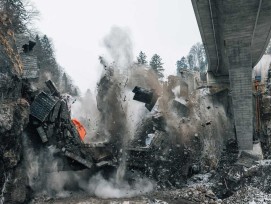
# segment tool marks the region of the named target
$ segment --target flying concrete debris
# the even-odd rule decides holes
[[[145,89],[141,87],[136,86],[133,90],[132,92],[135,93],[133,100],[136,100],[145,103],[145,107],[150,111],[151,111],[156,103],[157,100],[159,96],[156,94],[155,90],[152,89],[152,90]]]

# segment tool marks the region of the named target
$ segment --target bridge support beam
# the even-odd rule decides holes
[[[236,132],[239,148],[239,150],[252,150],[253,146],[253,116],[252,93],[252,70],[251,47],[251,42],[242,40],[233,40],[227,41],[226,50],[229,62],[229,75],[234,114],[235,122]]]

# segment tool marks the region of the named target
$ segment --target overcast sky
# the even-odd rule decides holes
[[[103,38],[109,33],[112,26],[117,26],[126,29],[130,34],[133,44],[134,60],[141,50],[147,54],[148,61],[155,52],[160,55],[163,60],[166,75],[175,74],[176,66],[176,61],[182,57],[187,55],[191,46],[197,42],[201,41],[200,35],[193,10],[191,0],[32,0],[37,9],[40,11],[40,19],[36,23],[37,29],[52,39],[55,47],[57,61],[66,71],[72,78],[77,86],[84,92],[88,88],[94,89],[101,72],[99,65],[98,56],[104,54],[105,50],[103,46]]]

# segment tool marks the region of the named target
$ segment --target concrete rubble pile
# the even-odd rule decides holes
[[[203,131],[197,131],[185,142],[179,142],[177,137],[174,141],[170,136],[175,127],[173,124],[172,129],[168,129],[170,118],[167,113],[156,109],[144,117],[142,123],[138,125],[135,135],[126,148],[127,157],[126,158],[127,165],[129,172],[138,171],[157,181],[157,189],[160,195],[152,194],[153,198],[170,201],[169,197],[171,197],[172,201],[182,199],[192,202],[207,203],[230,203],[230,198],[247,186],[255,187],[262,192],[269,192],[269,187],[268,182],[260,188],[259,187],[264,181],[268,181],[268,164],[263,165],[252,162],[249,167],[239,166],[234,166],[231,164],[237,162],[238,152],[236,140],[233,138],[227,139],[225,147],[218,158],[203,154],[204,149],[204,145],[212,145],[204,138],[212,133],[209,129],[216,125],[213,119],[208,117],[204,120],[201,119],[197,126]],[[26,106],[29,107],[29,122],[25,132],[32,141],[37,151],[53,146],[56,148],[54,155],[62,160],[62,166],[57,167],[56,171],[70,170],[93,169],[109,166],[118,166],[118,160],[110,143],[114,142],[114,139],[108,143],[90,144],[84,144],[81,140],[75,127],[71,119],[69,107],[69,98],[60,94],[53,83],[50,81],[46,81],[47,88],[42,91],[34,91],[25,83],[23,83],[24,91],[24,96],[29,99],[29,104],[25,101]],[[193,103],[194,98],[189,96],[184,99],[179,99],[172,95],[168,104],[168,98],[160,97],[159,102],[161,105],[165,99],[164,110],[171,110],[180,121],[179,125],[183,127],[191,122],[191,117],[199,116],[201,118],[203,107],[205,111],[211,111],[215,110],[215,106],[209,103],[207,95],[202,98],[202,104]],[[4,156],[10,162],[17,162],[11,159],[13,153],[6,151]],[[172,93],[172,88],[166,85],[164,95]],[[151,95],[151,91],[137,87],[136,93],[142,91]],[[138,97],[133,99],[146,103],[150,103],[152,97],[147,101],[143,101]],[[221,93],[217,93],[212,96],[213,100],[218,95],[220,100]],[[262,172],[266,172],[267,177],[262,177]],[[12,123],[5,119],[3,122],[9,122],[5,126]],[[210,151],[211,146],[205,151]],[[163,192],[168,195],[163,196]],[[4,117],[5,113],[0,115]]]

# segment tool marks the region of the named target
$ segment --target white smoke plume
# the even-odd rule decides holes
[[[133,60],[133,45],[132,41],[130,37],[129,30],[127,29],[122,28],[118,27],[112,27],[110,32],[104,39],[104,44],[106,49],[110,55],[110,56],[116,64],[118,68],[126,68],[130,66]]]
[[[51,172],[57,172],[58,170],[63,164],[62,160],[58,159],[54,156],[57,150],[54,146],[49,146],[46,148],[35,149],[33,148],[33,144],[31,140],[32,139],[33,139],[33,136],[38,138],[38,136],[33,134],[31,139],[25,131],[23,134],[24,158],[24,163],[29,185],[37,194],[44,193],[49,194],[47,195],[52,195],[52,187],[49,181],[51,179],[47,176],[49,176]]]
[[[102,198],[125,198],[132,197],[145,194],[150,192],[154,190],[155,186],[155,184],[148,179],[146,178],[140,177],[136,177],[133,179],[137,180],[131,183],[127,182],[129,181],[116,182],[116,179],[113,177],[107,180],[99,173],[98,174],[90,178],[90,180],[86,183],[81,183],[80,187],[87,191],[88,193],[96,196]]]
[[[153,191],[155,187],[154,183],[148,179],[137,174],[129,177],[132,182],[122,178],[120,179],[117,174],[106,179],[101,173],[92,174],[94,173],[88,170],[76,171],[66,171],[58,172],[59,161],[52,155],[55,153],[55,149],[51,146],[47,152],[35,153],[33,148],[31,148],[29,144],[30,140],[24,132],[23,140],[25,148],[24,156],[25,160],[26,170],[29,182],[29,185],[34,191],[37,196],[58,197],[56,198],[69,197],[74,192],[83,191],[92,196],[96,196],[102,198],[112,198],[131,197],[144,194]],[[45,165],[49,163],[51,165]],[[124,171],[122,177],[125,173]]]
[[[74,104],[72,104],[71,113],[71,117],[77,119],[82,123],[86,130],[86,136],[84,140],[85,143],[98,142],[102,142],[99,139],[94,137],[97,133],[98,129],[99,118],[100,120],[99,112],[97,108],[97,104],[95,96],[92,92],[88,89],[85,94],[76,100]]]

